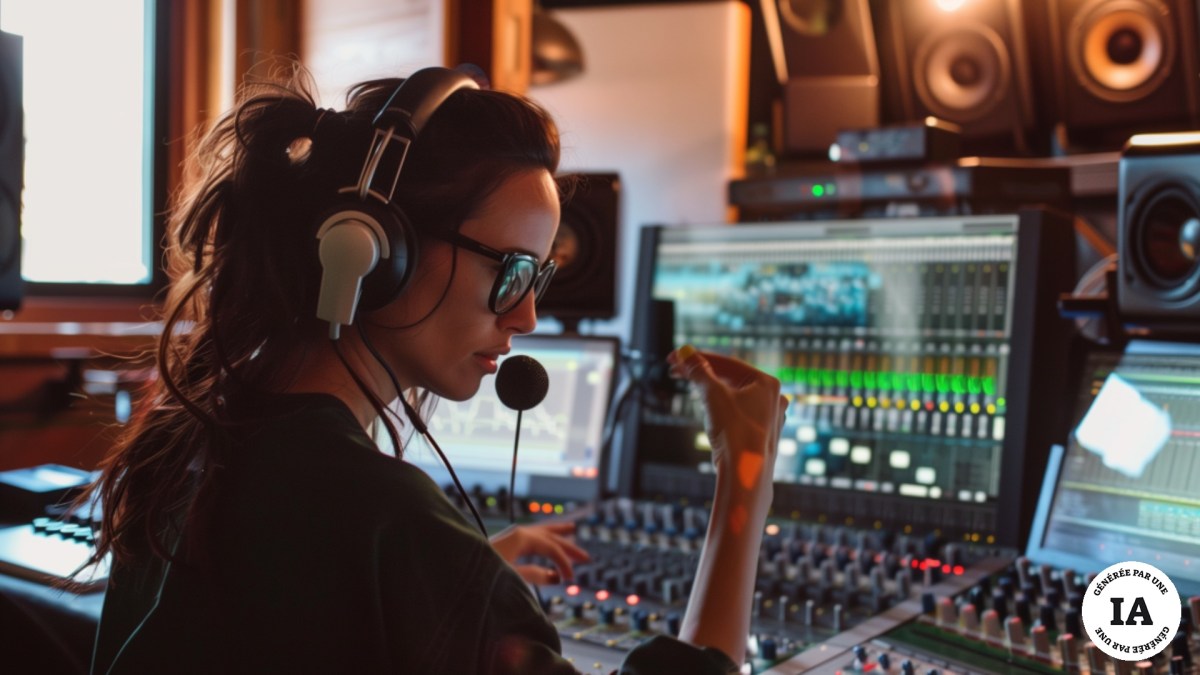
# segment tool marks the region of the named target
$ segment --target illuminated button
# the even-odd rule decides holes
[[[889,463],[892,468],[899,469],[905,469],[909,468],[911,461],[911,456],[909,452],[905,450],[893,450],[889,455]]]
[[[992,423],[992,436],[993,440],[1000,441],[1004,440],[1005,430],[1005,418],[998,416],[993,418]]]

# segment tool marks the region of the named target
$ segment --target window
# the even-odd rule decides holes
[[[155,137],[164,106],[155,104],[157,22],[155,0],[55,0],[4,0],[0,7],[0,28],[24,37],[25,181],[22,218],[23,255],[22,270],[29,294],[83,293],[95,292],[121,294],[124,288],[144,292],[156,278],[155,213],[161,211],[161,171],[156,171]]]

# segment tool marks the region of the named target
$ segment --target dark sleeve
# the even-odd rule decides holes
[[[619,675],[664,675],[670,673],[688,673],[694,675],[728,675],[740,673],[740,669],[727,655],[715,648],[701,648],[667,636],[660,635],[638,646],[627,655],[619,671]]]

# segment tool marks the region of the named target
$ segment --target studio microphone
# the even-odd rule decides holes
[[[498,397],[505,406],[517,411],[517,419],[508,501],[510,522],[515,523],[515,501],[514,488],[521,420],[523,411],[533,408],[543,401],[548,391],[549,381],[545,368],[535,359],[526,355],[516,355],[506,359],[501,363],[496,377],[495,386]]]

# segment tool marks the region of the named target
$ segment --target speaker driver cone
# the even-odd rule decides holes
[[[925,106],[939,116],[955,122],[969,121],[986,115],[1000,102],[1008,89],[1011,76],[1008,50],[1000,37],[994,30],[982,25],[972,25],[965,27],[938,33],[927,38],[916,52],[914,73],[917,92]]]
[[[1200,198],[1195,191],[1180,185],[1168,185],[1149,194],[1143,203],[1131,209],[1131,222],[1129,230],[1135,261],[1143,277],[1158,290],[1162,297],[1176,300],[1194,295],[1200,288]]]
[[[1104,100],[1120,103],[1136,101],[1150,94],[1169,76],[1175,48],[1169,9],[1156,0],[1098,0],[1079,14],[1070,29],[1068,50],[1071,69],[1076,79],[1093,94]]]

